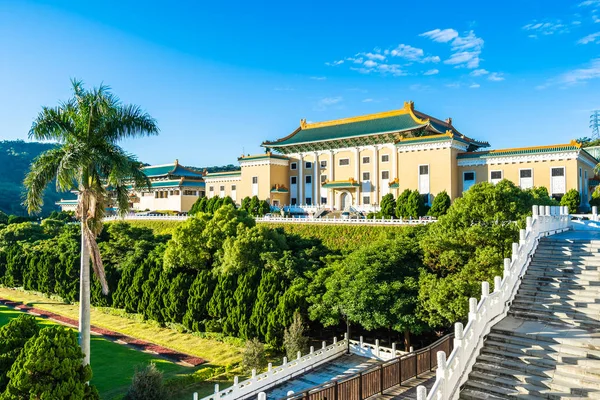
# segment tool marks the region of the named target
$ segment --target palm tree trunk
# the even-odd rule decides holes
[[[83,365],[88,365],[90,362],[90,282],[90,256],[88,247],[85,240],[84,232],[83,231],[85,222],[82,218],[81,225],[82,229],[81,236],[81,254],[80,287],[80,298],[79,321],[79,342],[81,349],[84,354]]]

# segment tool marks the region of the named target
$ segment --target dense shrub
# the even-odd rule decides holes
[[[446,191],[442,191],[435,197],[431,207],[428,213],[428,215],[438,218],[441,216],[446,214],[451,204],[451,200],[449,196]]]
[[[563,206],[567,206],[570,214],[574,214],[577,213],[580,206],[580,196],[579,192],[575,189],[571,189],[561,198],[560,205]]]
[[[7,375],[15,361],[21,353],[28,340],[38,334],[39,328],[34,317],[26,314],[22,314],[17,318],[12,320],[0,328],[0,394],[4,391],[8,383],[8,377]]]
[[[131,384],[125,397],[125,400],[146,400],[150,399],[155,400],[165,400],[169,398],[168,393],[164,385],[162,372],[157,369],[154,363],[142,368],[136,368]]]
[[[260,342],[257,338],[247,341],[244,350],[243,354],[242,365],[245,371],[249,373],[254,369],[260,371],[264,366],[266,362],[266,358],[264,344]]]

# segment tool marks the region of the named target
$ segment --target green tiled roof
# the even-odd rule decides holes
[[[396,182],[394,183],[390,185],[389,184],[389,188],[395,189],[399,188],[399,184],[400,183]]]
[[[332,182],[325,183],[321,186],[324,188],[352,188],[357,187],[361,184],[355,181],[334,181]]]
[[[284,188],[273,188],[272,190],[271,188],[271,193],[288,193],[289,191],[288,189]]]
[[[148,178],[166,176],[181,177],[192,177],[201,178],[203,173],[186,168],[182,166],[177,163],[172,163],[174,164],[170,164],[159,166],[152,166],[141,169]]]
[[[497,157],[518,155],[541,154],[580,150],[578,145],[570,143],[561,145],[544,146],[525,148],[505,149],[497,150],[481,151],[461,153],[457,155],[457,159],[471,159]]]
[[[179,180],[174,180],[152,181],[151,184],[151,188],[161,188],[178,187],[182,186],[183,187],[205,187],[205,183],[202,181],[196,181],[182,180],[184,181]],[[133,185],[128,185],[126,189],[133,189]]]
[[[205,179],[225,177],[236,177],[241,176],[241,171],[239,170],[237,171],[230,171],[214,173],[209,173],[203,177],[205,178]]]
[[[263,146],[270,147],[277,147],[303,143],[341,139],[385,133],[404,131],[420,128],[428,124],[417,124],[409,114],[405,114],[384,118],[380,118],[320,127],[311,128],[305,129],[299,128],[297,132],[285,138],[273,142],[268,141],[263,143]]]
[[[258,154],[260,155],[243,156],[238,158],[238,161],[249,161],[273,158],[276,159],[285,160],[289,160],[289,158],[288,157],[274,154]]]

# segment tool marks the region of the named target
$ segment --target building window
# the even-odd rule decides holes
[[[475,177],[475,172],[471,171],[467,172],[463,172],[463,192],[465,192],[469,190],[475,183],[476,178]]]
[[[384,180],[388,180],[389,178],[389,171],[382,171],[381,174],[381,179]]]
[[[327,198],[325,197],[321,197],[321,203],[322,205],[326,205],[327,203]]]
[[[296,205],[297,203],[297,199],[295,198],[291,198],[291,205]]]
[[[368,172],[363,172],[362,175],[362,180],[365,181],[369,181],[370,179],[370,173]]]
[[[305,162],[305,168],[308,169],[312,169],[312,162]]]
[[[214,191],[214,187],[213,186],[209,186],[209,192],[213,192]]]
[[[252,184],[258,184],[258,177],[252,177]]]
[[[322,169],[327,167],[327,161],[325,160],[321,161],[320,162],[320,168],[322,168]]]
[[[327,175],[323,174],[320,177],[320,182],[323,183],[327,180]]]
[[[369,205],[370,203],[370,196],[363,196],[363,204],[365,205]]]
[[[551,174],[550,193],[552,197],[559,199],[564,195],[566,191],[565,172],[565,167],[552,167],[551,170]]]
[[[305,179],[306,184],[311,184],[312,182],[312,176],[308,175],[310,176],[306,176]]]
[[[519,175],[520,179],[519,184],[522,189],[528,189],[533,187],[533,170],[531,169],[522,169],[519,171]]]
[[[587,203],[588,189],[588,173],[586,169],[584,172],[584,198],[586,203]]]
[[[389,162],[389,155],[382,155],[381,158],[381,162]]]
[[[429,174],[429,165],[419,165],[419,169],[418,170],[419,174],[418,177],[419,193],[423,195],[428,194],[429,194],[430,189]]]
[[[290,164],[290,169],[292,170],[296,170],[297,168],[297,164],[298,163],[294,162]]]
[[[422,175],[428,175],[429,173],[429,166],[427,165],[423,165],[419,166],[419,174]]]
[[[339,166],[349,166],[350,164],[350,160],[347,158],[343,158],[345,159],[339,159]]]
[[[293,176],[292,178],[291,176],[291,185],[296,185],[297,183],[297,177]]]
[[[232,191],[236,191],[236,185],[232,185],[231,188]]]
[[[225,186],[220,186],[220,190],[221,192],[225,191]]]
[[[495,171],[491,171],[490,174],[490,179],[491,183],[495,184],[502,180],[503,177],[502,176],[503,172],[501,170],[497,170]]]
[[[308,196],[305,200],[305,204],[308,206],[312,205],[312,199],[309,197]]]
[[[179,190],[175,190],[174,193],[174,195],[179,196],[180,195],[180,191]]]
[[[197,195],[197,191],[191,190],[184,190],[183,193],[185,195],[191,196],[195,196]]]
[[[369,164],[370,162],[370,157],[366,156],[368,157],[362,157],[362,163],[365,164]]]

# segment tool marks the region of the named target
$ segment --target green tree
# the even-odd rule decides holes
[[[431,216],[438,218],[441,216],[446,214],[451,204],[451,200],[449,196],[445,190],[437,194],[434,199],[431,207],[428,213]]]
[[[288,359],[292,360],[296,358],[298,352],[305,353],[308,347],[309,339],[305,334],[305,327],[299,312],[294,313],[293,321],[289,327],[285,330],[284,334],[283,343]]]
[[[235,208],[235,202],[233,200],[230,196],[226,196],[225,198],[224,196],[221,206],[228,205],[234,206]]]
[[[125,400],[146,400],[150,399],[157,400],[165,400],[169,398],[168,392],[164,385],[162,372],[156,368],[156,364],[152,363],[142,368],[136,367],[132,382],[125,396]]]
[[[8,220],[9,218],[7,214],[0,210],[0,224],[7,225],[8,225]]]
[[[266,360],[264,345],[256,338],[247,341],[244,349],[242,361],[242,365],[245,371],[249,373],[254,369],[260,371],[264,367]]]
[[[257,216],[259,211],[260,202],[257,196],[253,196],[248,207],[249,207],[248,211],[250,215],[255,216]]]
[[[27,190],[26,205],[30,213],[39,212],[43,205],[44,190],[55,178],[57,187],[61,191],[77,190],[79,194],[77,217],[81,223],[81,268],[82,274],[80,293],[81,321],[80,344],[85,355],[83,362],[88,365],[90,356],[90,290],[89,269],[90,257],[95,272],[101,283],[104,293],[108,293],[102,262],[96,238],[101,230],[105,209],[109,204],[109,194],[106,187],[110,187],[120,213],[127,213],[129,206],[127,185],[133,181],[135,187],[150,187],[150,182],[141,170],[142,164],[134,157],[119,147],[117,143],[125,139],[157,134],[159,130],[154,119],[135,105],[125,105],[104,86],[90,90],[84,89],[82,82],[72,80],[73,98],[55,107],[45,107],[35,120],[29,133],[30,138],[43,141],[50,140],[59,142],[58,146],[41,154],[32,164],[24,182]]]
[[[259,204],[257,214],[257,216],[263,216],[268,213],[269,213],[271,209],[270,204],[265,200],[261,200]]]
[[[242,200],[240,208],[243,210],[244,210],[249,213],[251,212],[250,207],[251,198],[247,196]]]
[[[92,374],[90,366],[83,364],[84,355],[77,343],[77,336],[71,329],[56,325],[42,329],[37,336],[27,341],[23,350],[17,358],[8,374],[10,380],[3,395],[3,399],[83,399],[98,398],[94,387],[86,383],[90,381]]]
[[[186,312],[187,305],[188,301],[189,291],[193,279],[188,274],[181,272],[176,275],[170,283],[166,297],[164,300],[165,308],[165,320],[178,323],[181,323]]]
[[[592,207],[595,206],[599,208],[600,208],[600,187],[596,187],[596,188],[592,194],[590,202],[590,206]]]
[[[417,218],[426,214],[426,209],[424,200],[422,195],[417,190],[413,190],[410,194],[407,200],[406,205],[406,211],[407,217]]]
[[[208,319],[208,305],[214,290],[214,282],[212,275],[209,271],[204,270],[199,272],[193,282],[190,288],[187,306],[187,310],[183,318],[183,325],[193,331],[204,331],[205,325],[205,320]]]
[[[4,391],[9,381],[7,375],[15,361],[21,353],[27,341],[39,333],[39,327],[34,317],[26,314],[21,314],[19,317],[12,320],[0,328],[0,393]]]
[[[580,196],[579,192],[575,189],[571,189],[561,198],[560,205],[563,206],[567,206],[570,214],[574,214],[577,213],[580,205]]]
[[[390,193],[383,196],[380,204],[381,208],[381,212],[380,210],[382,216],[388,218],[393,217],[395,214],[396,206],[396,202],[394,198],[393,194]]]
[[[407,218],[409,215],[407,209],[408,199],[411,193],[410,189],[405,189],[401,194],[396,201],[396,208],[395,212],[397,218]]]

